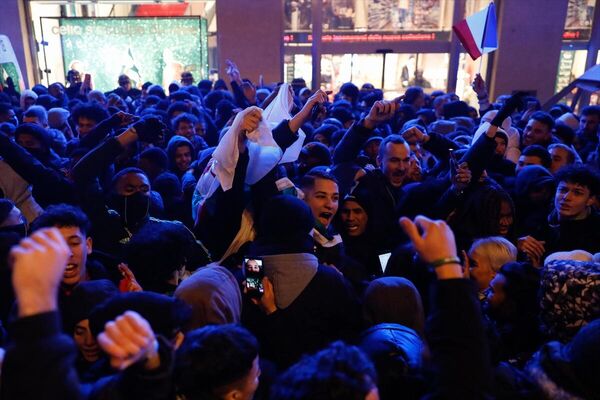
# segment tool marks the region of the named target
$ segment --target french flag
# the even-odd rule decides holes
[[[494,3],[492,1],[486,8],[468,17],[452,27],[453,30],[462,44],[473,60],[475,60],[483,54],[491,52],[497,49],[498,45],[497,38],[497,23]]]

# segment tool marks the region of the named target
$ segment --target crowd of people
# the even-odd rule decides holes
[[[410,86],[402,97],[389,101],[372,85],[343,84],[338,93],[312,92],[301,79],[266,87],[243,78],[235,63],[227,61],[227,80],[197,82],[188,71],[167,88],[148,82],[136,89],[126,75],[118,76],[118,88],[104,94],[72,70],[67,84],[38,85],[19,93],[9,84],[0,93],[0,356],[0,396],[4,399],[395,399],[399,398],[600,399],[600,259],[600,106],[586,106],[577,113],[564,103],[542,112],[539,99],[520,93],[489,99],[485,82],[478,74],[472,85],[480,104],[475,109],[453,94]]]

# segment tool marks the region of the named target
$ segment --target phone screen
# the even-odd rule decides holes
[[[456,173],[458,168],[458,161],[454,152],[454,149],[450,149],[449,151],[450,159],[450,169],[453,177]]]
[[[264,277],[263,260],[259,258],[244,258],[245,283],[246,293],[251,297],[260,298],[264,292],[264,288],[262,282],[263,277]]]
[[[390,253],[386,253],[378,255],[379,259],[380,265],[383,273],[385,273],[389,259],[391,255],[391,251]]]

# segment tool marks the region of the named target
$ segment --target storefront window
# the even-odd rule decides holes
[[[359,87],[368,82],[377,87],[381,87],[381,77],[383,66],[383,59],[381,54],[355,54],[333,55],[329,55],[323,55],[321,62],[321,84],[327,90],[331,90],[337,92],[342,84],[346,82],[352,82]]]
[[[307,32],[311,30],[311,0],[284,0],[284,30],[291,32],[300,32],[305,31]]]
[[[454,4],[454,0],[323,0],[323,31],[373,31],[377,32],[420,31],[449,31],[451,27],[451,21]]]
[[[464,18],[465,18],[474,14],[480,11],[489,5],[490,1],[488,0],[467,0],[465,6],[465,11]]]
[[[284,55],[284,82],[291,83],[294,78],[303,78],[308,86],[306,87],[311,87],[312,83],[312,55],[306,55],[299,54],[295,55]]]
[[[578,40],[589,40],[590,38],[595,4],[595,0],[568,0],[567,16],[565,22],[565,29],[563,35],[563,40],[567,41]]]
[[[434,53],[420,54],[388,54],[386,58],[384,94],[386,98],[394,98],[404,93],[409,86],[421,86],[427,94],[437,90],[446,90],[449,59],[449,55],[445,53],[436,54]]]
[[[474,60],[466,53],[460,53],[459,66],[457,77],[456,93],[460,99],[466,102],[473,107],[478,108],[478,102],[476,93],[473,90],[471,85],[474,80],[477,73],[481,72],[483,78],[485,79],[485,72],[487,69],[488,56],[484,56],[480,59]]]
[[[46,85],[56,82],[64,82],[67,69],[72,67],[83,68],[80,72],[92,74],[92,81],[97,89],[106,90],[113,89],[119,72],[129,73],[136,84],[149,80],[164,85],[166,80],[164,72],[171,68],[177,76],[178,68],[192,71],[197,80],[207,77],[209,68],[215,65],[216,31],[216,13],[215,0],[189,0],[184,3],[151,4],[141,1],[117,1],[99,0],[92,3],[66,3],[62,1],[30,1],[35,39],[38,44],[37,63],[40,69],[40,81]],[[150,59],[149,53],[139,51],[150,28],[162,32],[153,43],[171,41],[161,47],[161,61]],[[119,60],[112,66],[119,70],[102,68],[94,71],[99,66],[97,61],[83,61],[79,59],[86,52],[98,59]],[[88,35],[86,29],[95,29],[107,34],[104,41],[101,36]],[[111,73],[110,79],[101,75],[105,72]],[[152,17],[157,17],[152,28]]]
[[[390,99],[398,96],[404,93],[407,87],[415,85],[423,87],[427,93],[437,90],[446,90],[449,58],[448,54],[386,54],[384,92],[385,98]],[[321,59],[321,88],[337,92],[342,84],[351,81],[359,87],[369,82],[380,89],[382,84],[383,54],[346,54],[340,55],[324,54]],[[311,87],[312,59],[310,55],[285,55],[284,70],[285,81],[289,83],[295,78],[303,78],[306,82]]]
[[[449,41],[454,5],[454,0],[322,0],[323,42],[347,43],[370,42],[433,41]],[[284,19],[285,27],[284,44],[289,45],[308,44],[312,41],[311,32],[311,0],[284,0]]]
[[[574,80],[580,76],[585,72],[585,66],[587,54],[587,50],[579,50],[575,51],[567,50],[562,50],[560,56],[559,65],[556,83],[555,92],[558,92],[568,85]]]

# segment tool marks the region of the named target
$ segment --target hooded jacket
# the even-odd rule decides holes
[[[265,355],[280,367],[287,367],[299,359],[302,354],[313,352],[338,339],[349,339],[357,334],[360,325],[357,300],[348,282],[333,268],[320,265],[312,252],[313,242],[309,234],[314,223],[311,210],[302,200],[289,196],[281,195],[273,198],[265,206],[259,223],[258,236],[250,251],[252,256],[262,256],[265,274],[273,284],[277,311],[266,316],[250,303],[245,304],[243,318],[244,323],[258,338]]]
[[[416,331],[418,335],[423,336],[424,332],[425,318],[421,297],[415,286],[407,279],[399,277],[383,277],[372,281],[365,292],[364,298],[363,311],[366,321],[371,325],[386,323],[400,324]]]
[[[166,149],[169,161],[169,166],[170,170],[180,178],[187,171],[180,171],[177,167],[175,163],[175,156],[176,150],[180,147],[187,145],[189,147],[191,156],[192,156],[192,162],[195,158],[194,153],[194,147],[192,143],[186,138],[182,136],[178,135],[174,135],[169,141]],[[191,163],[190,166],[191,169]]]
[[[174,293],[175,297],[182,300],[192,308],[192,316],[189,322],[185,327],[185,332],[208,325],[217,324],[239,323],[241,318],[242,304],[242,297],[238,283],[233,275],[226,268],[216,265],[212,265],[198,270],[180,284]]]
[[[518,235],[522,236],[529,235],[538,236],[543,234],[539,227],[547,227],[547,218],[551,210],[551,200],[543,204],[532,203],[529,198],[529,195],[532,190],[548,186],[553,194],[555,183],[554,178],[548,170],[541,166],[535,165],[531,165],[523,168],[516,177],[513,197],[516,207],[515,227]]]

